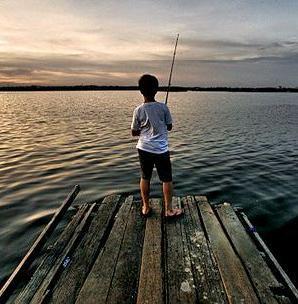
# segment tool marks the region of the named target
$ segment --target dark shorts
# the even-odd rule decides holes
[[[157,172],[159,177],[162,182],[171,182],[172,180],[172,171],[169,151],[166,152],[161,154],[157,154],[138,149],[140,163],[141,169],[141,174],[142,178],[146,180],[150,180],[151,178],[154,166],[155,165]]]

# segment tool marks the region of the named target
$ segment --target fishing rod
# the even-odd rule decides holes
[[[172,75],[174,63],[176,54],[177,44],[178,44],[179,34],[177,34],[177,36],[174,50],[172,62],[169,78],[168,86],[166,95],[165,104],[167,104],[169,92],[171,84]]]

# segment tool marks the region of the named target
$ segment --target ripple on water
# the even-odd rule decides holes
[[[82,186],[77,202],[90,201],[114,192],[130,192],[138,196],[139,163],[135,147],[136,141],[130,137],[130,125],[133,108],[141,101],[138,92],[37,92],[0,94],[0,242],[0,280],[9,273],[55,210],[75,183]],[[297,196],[298,160],[297,125],[298,107],[294,94],[264,94],[188,93],[173,93],[170,104],[174,122],[174,130],[169,134],[176,195],[195,194],[207,194],[211,200],[219,202],[228,201],[242,207],[261,232],[272,232],[295,218],[298,213]],[[161,195],[161,185],[155,171],[152,180],[152,196]]]

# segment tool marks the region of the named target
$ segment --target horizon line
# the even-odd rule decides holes
[[[134,85],[84,85],[79,85],[12,85],[0,86],[0,92],[10,91],[8,92],[18,91],[80,91],[88,90],[91,91],[96,91],[127,90],[134,91],[139,90],[138,86]],[[184,86],[174,85],[169,88],[169,91],[174,92],[199,91],[220,91],[243,92],[298,92],[298,86],[296,87],[273,86],[255,87],[247,87],[239,86],[241,87],[221,86]],[[158,90],[162,92],[168,90],[168,86],[160,86]]]

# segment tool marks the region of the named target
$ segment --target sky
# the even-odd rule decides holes
[[[292,0],[171,0],[117,0],[0,0],[0,86],[11,85],[136,85],[140,74],[149,73],[156,75],[163,86],[167,83],[176,35],[180,34],[172,82],[173,85],[194,86],[298,86],[298,0]]]

